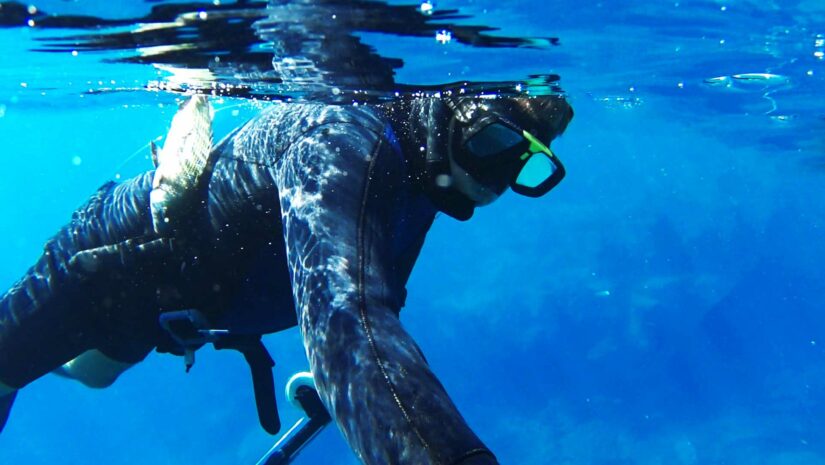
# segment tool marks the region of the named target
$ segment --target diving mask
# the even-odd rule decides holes
[[[475,121],[450,143],[455,162],[476,180],[498,194],[502,193],[508,186],[517,193],[531,197],[540,197],[555,187],[564,178],[565,170],[560,161],[546,144],[532,134],[499,115],[491,114],[482,117]],[[451,135],[457,134],[454,127],[455,118],[451,122]]]

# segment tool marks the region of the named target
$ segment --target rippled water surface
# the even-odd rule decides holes
[[[21,7],[2,3],[0,38],[0,139],[5,147],[0,185],[0,281],[10,286],[41,253],[42,244],[101,183],[150,169],[148,141],[163,138],[183,89],[215,94],[217,136],[225,134],[273,99],[320,99],[352,105],[451,86],[507,92],[565,92],[577,113],[566,134],[552,145],[569,170],[564,183],[540,201],[509,195],[465,223],[439,217],[412,276],[403,320],[471,424],[505,464],[825,464],[825,250],[825,91],[825,5],[820,1],[740,1],[616,2],[438,1],[426,16],[417,2],[248,2],[175,6],[170,2],[51,0]],[[258,427],[247,368],[238,354],[203,349],[192,372],[185,375],[181,358],[154,354],[107,390],[93,391],[52,375],[23,390],[0,442],[0,463],[253,464],[274,441]],[[294,330],[267,337],[279,385],[307,364]],[[296,464],[353,464],[357,462],[332,427],[307,448]],[[284,425],[298,416],[280,397]],[[156,11],[177,11],[169,17],[150,16]]]

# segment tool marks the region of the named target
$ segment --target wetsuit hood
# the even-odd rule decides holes
[[[414,98],[399,100],[381,106],[392,123],[404,151],[413,181],[428,197],[437,209],[462,222],[472,217],[477,204],[452,186],[452,174],[449,157],[449,122],[454,113],[441,98]]]
[[[473,215],[475,207],[489,203],[505,191],[510,177],[515,176],[515,164],[488,167],[485,174],[475,166],[456,164],[456,153],[465,147],[465,142],[491,119],[508,120],[519,128],[536,136],[535,144],[547,144],[564,131],[573,115],[572,109],[563,97],[555,95],[536,97],[437,97],[402,100],[387,104],[390,118],[399,137],[416,181],[438,209],[459,220],[467,220]]]

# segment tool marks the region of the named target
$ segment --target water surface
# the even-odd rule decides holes
[[[463,17],[434,21],[451,25],[401,34],[375,28],[350,33],[374,58],[393,59],[366,73],[383,93],[462,82],[518,84],[535,75],[560,76],[543,82],[565,92],[577,113],[566,134],[552,145],[569,170],[566,180],[546,198],[535,200],[508,195],[465,224],[439,217],[411,278],[403,320],[467,418],[504,464],[825,464],[825,271],[823,182],[825,178],[825,65],[825,6],[816,1],[544,2],[438,1],[436,11],[457,10]],[[117,25],[102,29],[52,28],[35,26],[0,29],[0,135],[5,147],[0,203],[0,281],[9,286],[40,255],[43,243],[101,183],[149,169],[147,141],[163,136],[177,105],[173,73],[133,59],[135,48],[93,52],[52,38],[129,31],[132,26]],[[24,389],[0,441],[0,463],[216,464],[253,463],[274,441],[258,427],[246,365],[237,354],[203,349],[192,372],[185,375],[181,358],[154,354],[107,390],[94,391],[49,375]],[[266,98],[340,97],[362,102],[376,95],[352,95],[345,79],[334,85],[295,89],[270,80],[253,95],[215,97],[217,134],[224,134],[256,112]],[[144,17],[156,3],[52,0],[35,5],[52,14],[131,20]],[[275,359],[277,383],[307,366],[296,330],[265,338]],[[457,39],[436,41],[436,35],[466,25],[494,27],[485,36],[549,39],[540,45],[474,46]],[[336,430],[328,429],[295,463],[356,464]],[[284,425],[298,417],[279,397]],[[52,53],[31,51],[62,42]]]

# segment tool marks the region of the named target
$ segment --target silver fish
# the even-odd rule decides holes
[[[768,73],[744,73],[740,74],[733,74],[731,77],[741,83],[744,83],[749,85],[766,86],[775,86],[787,84],[789,80],[786,76]]]
[[[742,73],[726,76],[721,76],[705,79],[704,82],[707,86],[741,90],[763,90],[772,87],[776,87],[785,85],[789,83],[789,78],[786,76],[768,73]]]
[[[185,217],[187,213],[199,205],[203,187],[211,171],[212,162],[210,155],[213,143],[212,123],[214,115],[214,111],[205,95],[194,95],[182,104],[173,119],[162,150],[152,145],[152,157],[156,167],[150,195],[150,202],[154,229],[159,234],[166,236],[170,235],[177,219]]]

